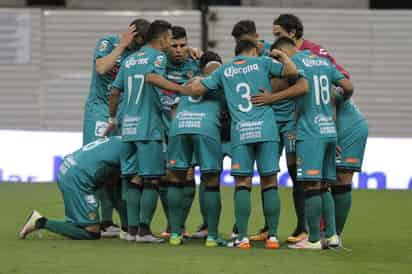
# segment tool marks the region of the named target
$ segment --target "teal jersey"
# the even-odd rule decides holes
[[[76,173],[85,180],[72,181],[76,184],[76,188],[87,191],[92,191],[105,182],[109,178],[116,175],[120,175],[120,159],[123,143],[120,136],[113,136],[115,137],[101,138],[84,146],[80,149],[65,157],[63,162],[59,169],[59,177],[64,176],[69,171]]]
[[[342,96],[335,97],[336,111],[336,124],[338,137],[346,133],[350,130],[360,122],[366,120],[364,116],[360,111],[352,99],[344,100]]]
[[[266,56],[270,57],[272,43],[262,40],[258,40],[263,44],[263,46],[259,54],[261,56]]]
[[[193,77],[200,75],[200,70],[198,61],[188,57],[183,64],[177,65],[168,60],[167,64],[166,69],[165,77],[170,81],[183,85]],[[161,100],[163,112],[162,115],[163,120],[167,134],[172,119],[171,114],[172,106],[178,104],[180,95],[172,91],[166,90],[162,90]]]
[[[216,140],[220,141],[220,116],[224,106],[224,96],[222,92],[210,92],[201,97],[183,96],[181,98],[176,113],[176,115],[172,122],[169,135],[174,136],[184,134],[196,134],[208,136]]]
[[[164,77],[167,60],[165,54],[149,46],[145,46],[138,51],[132,54],[123,62],[120,70],[113,84],[114,87],[125,92],[125,105],[124,116],[122,126],[122,133],[123,141],[146,141],[150,140],[154,141],[163,139],[163,127],[161,117],[160,90],[152,84],[145,82],[145,78],[147,74],[152,73],[158,74]]]
[[[279,137],[274,113],[270,106],[254,106],[249,99],[253,95],[259,94],[262,87],[267,90],[271,89],[270,79],[272,76],[276,77],[280,77],[284,66],[272,58],[264,57],[238,56],[231,61],[225,64],[215,71],[209,76],[201,81],[204,86],[210,90],[216,90],[223,89],[231,118],[231,141],[233,147],[242,144],[270,141],[279,141]]]
[[[85,113],[86,117],[98,115],[109,116],[108,106],[109,96],[111,85],[117,75],[122,62],[131,54],[131,51],[125,50],[117,60],[113,68],[108,72],[100,76],[96,71],[96,63],[97,59],[108,56],[114,49],[118,46],[120,39],[118,35],[113,35],[111,36],[106,36],[101,39],[97,42],[96,47],[94,51],[92,75],[91,78],[90,89],[88,97],[86,101]]]
[[[313,54],[310,51],[306,50],[295,54],[292,58],[300,73],[304,74],[309,84],[309,92],[302,96],[296,98],[297,126],[297,140],[320,138],[329,138],[336,137],[336,129],[333,117],[333,111],[331,103],[331,91],[332,85],[345,78],[328,59],[319,57]]]

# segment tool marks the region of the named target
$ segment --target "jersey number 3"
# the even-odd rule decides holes
[[[250,100],[250,86],[246,83],[242,82],[244,83],[241,83],[237,84],[236,88],[236,92],[239,93],[241,93],[241,97],[245,99],[246,99],[247,103],[246,106],[243,104],[238,104],[238,109],[242,112],[247,112],[251,111],[253,106]]]

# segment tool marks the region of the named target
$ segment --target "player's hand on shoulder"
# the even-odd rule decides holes
[[[110,117],[108,121],[108,126],[104,133],[103,132],[103,137],[107,137],[110,133],[111,132],[117,128],[118,124],[118,122],[116,118],[114,118]]]
[[[119,46],[124,47],[124,48],[128,46],[133,40],[136,34],[137,34],[136,29],[136,28],[133,24],[131,27],[130,25],[128,29],[126,32],[122,32],[120,35],[120,39]]]
[[[189,47],[189,54],[191,58],[198,60],[203,55],[203,51],[201,49],[197,48],[193,48]]]

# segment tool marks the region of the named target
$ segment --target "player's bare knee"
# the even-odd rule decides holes
[[[286,161],[288,166],[292,165],[296,165],[296,154],[294,153],[287,153],[286,156]]]
[[[321,188],[321,183],[319,182],[304,182],[304,189],[305,191],[316,190],[320,190]]]
[[[220,183],[220,177],[218,173],[205,173],[203,176],[206,187],[219,187]]]
[[[345,170],[338,170],[337,173],[337,180],[336,184],[339,185],[351,185],[352,183],[353,176],[354,172],[353,171]]]
[[[138,185],[140,186],[142,185],[142,181],[143,181],[141,177],[136,175],[132,177],[129,182],[132,184]]]
[[[275,175],[271,175],[269,176],[262,176],[261,179],[261,186],[262,190],[269,188],[277,187],[277,176]]]
[[[235,179],[237,188],[242,187],[251,188],[252,184],[252,177],[250,176],[236,176]]]
[[[186,181],[190,181],[194,180],[195,176],[194,168],[192,167],[188,169],[186,173]]]
[[[186,179],[187,170],[169,170],[168,173],[169,174],[168,177],[169,180],[168,181],[174,184],[181,184],[185,183]]]

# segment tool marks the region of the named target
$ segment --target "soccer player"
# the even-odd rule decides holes
[[[164,163],[163,146],[164,132],[161,117],[160,88],[166,89],[178,92],[183,92],[188,89],[169,81],[163,77],[165,73],[167,58],[164,52],[170,45],[171,39],[171,24],[162,20],[157,20],[151,23],[145,40],[147,44],[138,51],[132,54],[123,62],[119,72],[112,86],[109,106],[110,118],[114,120],[117,113],[120,92],[125,91],[127,100],[122,126],[122,136],[124,141],[134,148],[135,154],[136,174],[143,179],[143,183],[139,180],[130,180],[128,184],[127,204],[128,212],[139,212],[139,218],[134,214],[128,215],[129,225],[128,231],[131,236],[135,236],[137,242],[144,242],[159,243],[165,240],[155,237],[150,230],[150,225],[156,208],[158,196],[159,178],[164,175]],[[140,206],[140,210],[129,208],[133,206]],[[108,129],[113,128],[114,124],[110,123]]]
[[[172,26],[172,36],[171,45],[167,51],[167,58],[168,58],[165,77],[169,80],[178,84],[183,85],[191,78],[200,74],[199,62],[191,57],[186,31],[182,26]],[[184,194],[182,199],[183,207],[181,218],[182,232],[186,238],[190,235],[185,230],[185,224],[193,202],[195,194],[195,184],[193,167],[191,166],[186,175],[186,179],[183,185]],[[176,109],[179,102],[179,94],[175,93],[175,92],[163,89],[161,100],[163,108],[163,120],[165,123],[166,135],[168,135],[171,122],[175,115]],[[160,196],[166,217],[169,217],[166,213],[168,209],[167,196],[167,191],[171,175],[168,171],[166,177],[162,178],[160,189]],[[169,229],[162,233],[162,236],[166,238],[170,236]]]
[[[147,20],[141,19],[137,19],[131,22],[127,31],[118,35],[105,36],[97,42],[94,54],[92,76],[89,95],[86,101],[85,108],[83,126],[83,146],[97,139],[102,137],[108,125],[108,97],[110,85],[115,78],[119,69],[121,62],[134,51],[140,48],[143,43],[143,37],[147,31],[150,24]],[[107,193],[106,188],[110,188],[109,183],[106,187],[99,190],[98,197],[101,202],[102,216],[102,236],[116,236],[119,232],[119,228],[113,225],[112,219],[113,207]],[[122,110],[120,111],[118,119],[121,119]]]
[[[336,165],[335,161],[336,145],[336,132],[331,101],[331,84],[342,87],[344,100],[352,96],[353,90],[351,82],[345,78],[328,59],[318,57],[308,51],[299,52],[293,40],[287,37],[283,37],[276,40],[273,47],[282,51],[292,58],[298,68],[305,76],[309,84],[309,88],[306,93],[298,92],[293,86],[283,91],[276,93],[265,92],[252,98],[253,104],[269,104],[283,99],[296,97],[297,133],[296,149],[297,157],[297,184],[304,184],[305,198],[304,204],[309,231],[309,239],[300,241],[289,247],[301,249],[322,249],[320,238],[320,218],[322,213],[326,223],[326,244],[332,247],[338,245],[338,238],[336,234],[334,204],[332,196],[328,189],[328,184],[336,181]]]
[[[368,134],[368,124],[365,118],[354,103],[352,99],[345,100],[341,94],[335,91],[334,100],[336,108],[336,121],[338,144],[338,154],[336,160],[337,174],[337,183],[331,186],[332,194],[334,199],[335,205],[336,231],[339,237],[339,242],[342,246],[341,236],[352,204],[352,181],[354,172],[360,172],[361,170]]]
[[[222,93],[209,93],[203,96],[181,96],[176,115],[172,122],[169,134],[168,161],[168,166],[172,175],[168,191],[169,214],[171,225],[171,229],[172,235],[169,242],[172,245],[180,245],[182,241],[181,233],[182,221],[181,217],[184,213],[184,185],[187,172],[192,164],[193,155],[200,167],[205,186],[204,195],[205,210],[207,213],[207,220],[209,231],[209,235],[205,244],[206,247],[214,247],[226,243],[218,238],[218,227],[221,209],[220,186],[220,174],[222,166],[222,150],[220,136],[220,114],[224,105],[224,97]],[[220,57],[211,52],[206,52],[200,59],[202,74],[207,75],[220,66]]]
[[[231,131],[232,153],[232,175],[236,178],[235,209],[235,217],[240,236],[228,246],[234,246],[244,249],[250,248],[250,243],[247,234],[250,211],[250,195],[254,165],[256,160],[261,179],[264,215],[269,227],[269,237],[266,242],[266,247],[273,249],[279,248],[277,237],[277,228],[280,211],[280,204],[277,186],[278,159],[277,155],[279,139],[276,126],[274,113],[269,106],[255,107],[250,100],[251,96],[259,93],[261,88],[270,89],[270,77],[287,77],[294,78],[298,75],[295,65],[284,53],[274,50],[272,54],[278,56],[281,63],[268,57],[258,57],[258,46],[253,40],[240,40],[236,46],[235,52],[236,56],[233,60],[219,68],[203,80],[195,82],[190,87],[194,95],[202,96],[209,90],[214,91],[223,89],[232,120]]]
[[[259,40],[259,35],[257,32],[255,22],[251,20],[242,20],[238,22],[234,25],[234,26],[231,33],[236,42],[242,40],[250,40],[255,41],[258,47],[258,55],[263,56],[269,56],[271,51],[270,50],[272,44],[263,40]]]
[[[285,36],[291,38],[296,44],[299,50],[310,50],[311,53],[321,57],[328,58],[347,79],[349,79],[349,74],[341,65],[337,64],[335,60],[326,49],[310,40],[304,39],[304,28],[301,20],[296,15],[290,14],[282,14],[276,18],[273,23],[273,33],[275,40]],[[290,243],[294,243],[307,238],[307,230],[305,222],[304,207],[304,195],[302,187],[300,184],[296,184],[296,173],[291,171],[296,170],[296,156],[287,153],[287,157],[288,169],[293,181],[293,198],[297,220],[297,225],[293,233],[288,237],[287,241]],[[279,82],[279,89],[287,88]],[[292,136],[289,133],[288,136]]]
[[[80,149],[65,157],[63,162],[59,169],[57,183],[62,194],[65,208],[65,220],[62,221],[50,219],[43,216],[35,210],[31,213],[19,234],[20,238],[23,239],[29,234],[36,230],[45,229],[72,239],[81,240],[94,240],[100,238],[99,202],[96,198],[96,189],[108,182],[120,181],[120,154],[122,153],[124,144],[120,136],[116,136],[108,138],[100,138],[86,145]]]

